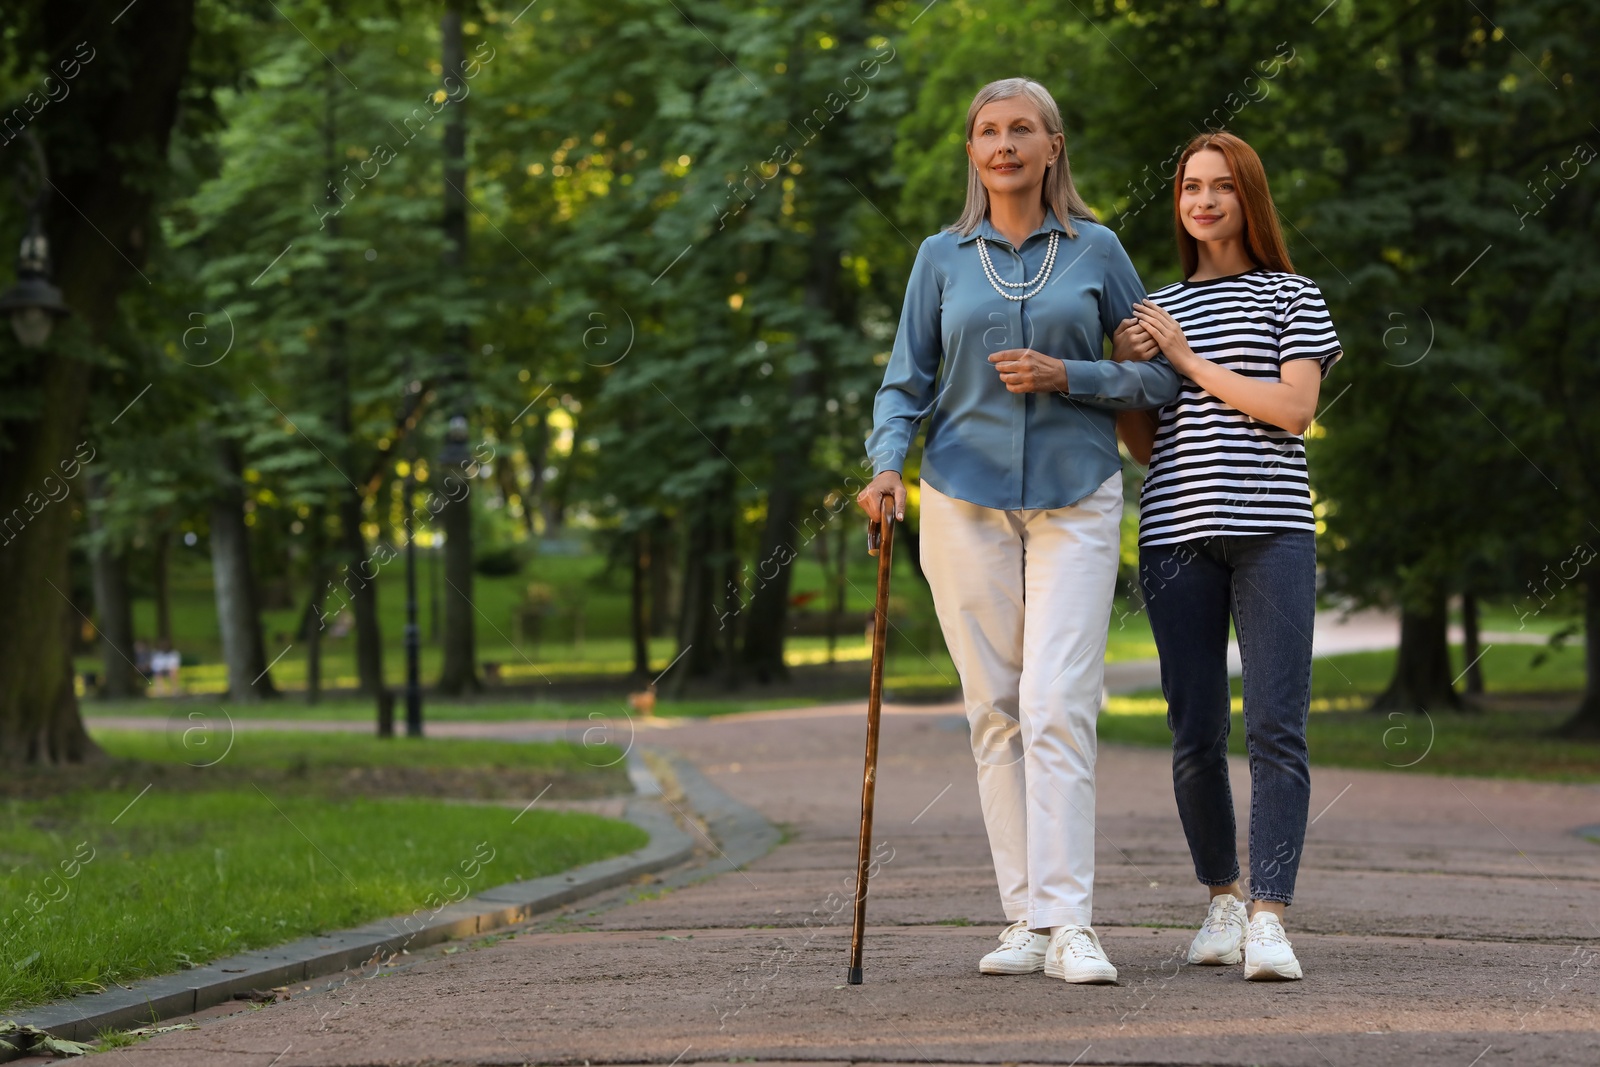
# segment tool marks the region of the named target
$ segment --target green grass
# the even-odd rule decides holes
[[[444,740],[414,741],[304,734],[242,734],[213,767],[184,765],[222,752],[185,746],[170,733],[101,731],[95,737],[113,760],[100,766],[13,778],[0,787],[0,1011],[199,964],[218,957],[385,917],[421,913],[501,883],[549,874],[640,847],[647,835],[625,822],[516,804],[537,795],[540,781],[566,782],[568,794],[627,789],[620,751],[610,747]],[[512,805],[461,803],[459,797],[497,795],[496,787],[511,788]]]
[[[1507,605],[1481,605],[1479,615],[1480,630],[1487,632],[1520,632],[1545,637],[1577,624],[1581,632],[1582,618],[1581,600],[1575,597],[1567,603],[1557,603],[1540,610],[1540,600],[1532,595]],[[1451,623],[1459,625],[1461,621],[1459,610],[1451,614]]]
[[[647,835],[633,826],[583,814],[530,810],[513,825],[516,810],[401,799],[353,799],[334,806],[319,798],[241,790],[168,795],[131,791],[4,803],[6,831],[0,837],[0,894],[10,905],[0,948],[0,1011],[95,989],[303,936],[422,909],[505,882],[548,874],[641,846]]]
[[[1522,710],[1456,714],[1377,715],[1361,712],[1326,712],[1313,714],[1308,722],[1307,738],[1313,766],[1582,783],[1600,782],[1600,742],[1580,742],[1549,736],[1570,711]],[[1172,743],[1163,714],[1107,713],[1098,720],[1100,741],[1166,748]],[[1247,756],[1242,713],[1233,713],[1229,749],[1234,756]]]
[[[1579,690],[1584,686],[1585,672],[1581,643],[1570,643],[1558,650],[1536,645],[1494,645],[1485,652],[1480,662],[1487,690],[1492,693]],[[1394,651],[1377,651],[1318,658],[1313,667],[1313,696],[1332,697],[1347,693],[1372,695],[1380,692],[1390,680],[1394,661]],[[1452,647],[1453,675],[1463,671],[1466,665],[1459,646]]]
[[[324,796],[331,801],[360,796],[441,797],[476,799],[517,799],[548,793],[551,799],[609,796],[631,791],[622,746],[630,740],[622,725],[597,722],[579,740],[530,743],[459,739],[382,739],[357,733],[230,731],[223,722],[214,729],[185,718],[163,731],[102,729],[89,720],[91,734],[110,759],[83,765],[22,770],[0,782],[0,797],[33,798],[85,790],[151,785],[161,791],[200,791],[251,786]]]
[[[182,736],[185,731],[95,730],[92,737],[115,759],[161,762],[211,763],[216,770],[237,772],[242,769],[292,770],[299,774],[360,768],[385,767],[513,770],[546,775],[581,773],[601,763],[612,763],[623,754],[613,746],[598,748],[564,740],[529,743],[468,739],[381,739],[376,736],[262,731],[234,735],[230,749],[228,734]]]
[[[1572,741],[1551,734],[1571,713],[1584,678],[1582,650],[1574,647],[1552,652],[1528,645],[1491,648],[1482,659],[1489,698],[1486,711],[1459,713],[1374,714],[1363,710],[1389,680],[1394,652],[1355,653],[1317,659],[1313,664],[1312,709],[1307,731],[1312,763],[1319,766],[1570,782],[1600,782],[1600,742]],[[1102,741],[1167,748],[1172,742],[1165,720],[1166,704],[1158,690],[1112,697],[1107,712],[1100,717],[1098,735]],[[1233,679],[1234,713],[1228,748],[1233,755],[1246,756],[1240,679]]]
[[[1488,648],[1480,662],[1489,694],[1569,693],[1582,689],[1586,678],[1582,648],[1571,645],[1555,651],[1541,646],[1507,645]],[[1393,671],[1395,651],[1387,650],[1316,657],[1313,662],[1311,693],[1313,712],[1362,710],[1387,686]],[[1110,712],[1127,714],[1164,714],[1167,706],[1158,689],[1110,698]],[[1235,677],[1230,681],[1235,712],[1242,708],[1242,679]],[[1465,668],[1459,645],[1452,649],[1455,671]]]

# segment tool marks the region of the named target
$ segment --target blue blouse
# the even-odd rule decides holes
[[[922,241],[913,265],[897,334],[874,406],[874,428],[866,443],[874,472],[901,471],[920,422],[928,421],[921,477],[941,493],[982,506],[1000,509],[1058,508],[1077,503],[1120,469],[1114,410],[1161,407],[1177,397],[1180,378],[1164,358],[1118,363],[1103,355],[1103,342],[1147,292],[1112,230],[1087,219],[1072,219],[1079,237],[1070,240],[1049,208],[1043,221],[1017,251],[986,219],[967,237],[945,230]],[[1068,393],[1008,393],[988,355],[1023,346],[1065,360]],[[1015,283],[1036,277],[1043,263],[1051,230],[1062,232],[1052,274],[1044,290],[1020,303],[1000,296],[984,274],[975,238],[985,237],[997,275]]]

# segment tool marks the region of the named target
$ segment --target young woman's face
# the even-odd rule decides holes
[[[992,194],[1008,194],[1041,186],[1046,172],[1046,164],[1059,158],[1064,137],[1047,133],[1037,110],[1023,95],[989,102],[977,114],[967,152],[985,187]]]
[[[1186,231],[1198,241],[1218,241],[1240,238],[1244,229],[1244,215],[1234,178],[1223,153],[1215,149],[1205,149],[1194,154],[1186,163],[1180,192],[1179,213]]]

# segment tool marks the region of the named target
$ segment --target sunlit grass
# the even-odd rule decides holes
[[[514,805],[460,803],[451,799],[361,795],[374,768],[407,768],[405,783],[442,785],[493,778],[514,783],[548,777],[599,776],[614,790],[628,788],[619,750],[562,743],[542,744],[251,733],[224,750],[195,749],[170,733],[103,731],[96,738],[115,762],[77,776],[49,796],[0,797],[0,1011],[199,964],[218,957],[389,916],[430,913],[445,900],[462,898],[499,884],[548,874],[641,847],[648,837],[630,824],[583,814]]]
[[[1456,775],[1520,778],[1568,782],[1600,782],[1600,744],[1552,737],[1552,733],[1571,713],[1572,708],[1549,708],[1547,698],[1538,698],[1542,706],[1525,709],[1456,713],[1373,714],[1365,710],[1390,678],[1394,652],[1371,652],[1320,658],[1314,662],[1308,741],[1313,765]],[[1498,705],[1515,705],[1515,694],[1571,693],[1584,681],[1581,649],[1572,648],[1549,653],[1544,662],[1534,665],[1543,650],[1529,645],[1492,648],[1483,658],[1486,686]],[[1169,748],[1172,738],[1166,723],[1167,704],[1158,690],[1111,697],[1097,730],[1101,741]],[[1230,753],[1247,756],[1240,679],[1234,679]]]
[[[0,895],[9,904],[0,943],[0,1010],[96,989],[312,934],[424,909],[506,882],[546,874],[640,847],[647,835],[630,825],[583,814],[531,810],[514,823],[515,809],[402,799],[356,799],[337,804],[287,793],[273,797],[252,789],[167,795],[126,791],[4,803]]]

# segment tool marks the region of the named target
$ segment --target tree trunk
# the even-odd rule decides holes
[[[831,667],[835,658],[836,632],[836,620],[832,608],[833,602],[831,552],[829,546],[829,539],[832,534],[832,530],[824,529],[815,537],[815,549],[820,572],[823,580],[822,598],[820,604],[825,620],[827,647],[827,664]]]
[[[536,514],[544,503],[544,469],[548,444],[548,426],[544,407],[540,406],[528,418],[533,425],[521,433],[524,454],[529,468],[529,485],[524,502],[524,517],[530,537],[537,536],[539,532],[536,527]]]
[[[1572,738],[1600,738],[1600,578],[1592,569],[1585,584],[1584,641],[1586,677],[1584,695],[1576,712],[1560,729],[1560,735]]]
[[[169,528],[164,528],[156,536],[154,570],[156,625],[156,640],[158,645],[170,644],[172,640],[170,597],[170,571],[172,532]]]
[[[99,753],[83,726],[76,703],[72,664],[73,636],[82,619],[71,603],[68,554],[73,532],[71,509],[64,502],[43,504],[35,513],[33,502],[44,498],[32,488],[59,474],[56,464],[73,462],[71,426],[78,422],[88,377],[87,365],[63,356],[46,356],[38,378],[45,390],[40,409],[57,413],[72,412],[63,422],[45,418],[18,437],[0,465],[0,589],[0,616],[8,620],[0,653],[0,765],[76,763]],[[79,454],[93,457],[92,448]]]
[[[648,574],[652,565],[646,531],[638,530],[631,539],[632,574],[630,612],[634,664],[633,673],[642,684],[650,675],[649,651],[648,647],[649,625],[647,598]]]
[[[471,491],[443,508],[445,568],[443,666],[438,688],[441,693],[456,695],[481,690],[476,661],[473,583],[473,543]],[[466,281],[468,240],[466,190],[467,183],[465,97],[451,100],[443,138],[444,157],[443,228],[445,239],[442,273],[452,284]],[[466,362],[469,332],[465,324],[451,324],[445,328],[445,381],[441,383],[456,445],[465,448],[454,425],[465,423],[472,404]],[[441,58],[446,77],[459,88],[463,70],[462,0],[449,0],[441,22]],[[470,480],[459,464],[442,464],[444,476]]]
[[[813,508],[802,534],[798,520],[807,485],[811,454],[819,429],[818,414],[828,378],[828,348],[812,337],[805,345],[808,361],[791,378],[787,424],[773,456],[773,472],[752,595],[744,627],[743,661],[762,685],[788,678],[784,655],[793,562],[799,551],[794,542],[821,535],[833,517],[827,508]],[[803,302],[811,314],[826,322],[836,317],[841,266],[835,226],[820,221],[811,246],[811,258]]]
[[[7,629],[0,650],[0,763],[50,764],[82,761],[100,753],[82,725],[74,690],[70,636],[79,621],[64,598],[73,530],[72,509],[62,501],[34,510],[48,477],[57,478],[95,455],[79,431],[92,381],[88,363],[72,355],[64,337],[103,339],[121,323],[117,300],[140,263],[147,261],[151,205],[187,71],[193,27],[193,0],[146,0],[123,16],[113,33],[93,40],[95,70],[118,72],[116,77],[83,77],[31,127],[49,161],[52,202],[63,205],[46,216],[57,283],[77,319],[59,325],[53,341],[7,370],[1,383],[8,394],[33,396],[30,415],[0,420],[0,526],[24,515],[21,531],[4,528],[0,580],[0,615]],[[7,11],[7,29],[21,53],[40,55],[53,70],[82,46],[83,6],[41,3],[24,12]],[[6,158],[20,160],[26,146],[18,142]]]
[[[105,537],[104,521],[98,503],[103,500],[103,486],[98,474],[90,473],[86,479],[90,497],[88,520],[91,531],[100,536],[92,557],[92,570],[96,625],[101,649],[102,667],[101,694],[108,699],[127,699],[143,694],[144,680],[135,667],[132,613],[128,586],[126,554]]]
[[[377,581],[378,563],[373,559],[361,528],[363,501],[354,488],[340,491],[339,509],[341,532],[341,548],[345,558],[341,582],[353,608],[358,686],[362,695],[375,696],[383,689],[383,649],[377,614]]]
[[[650,589],[649,593],[650,615],[649,632],[652,637],[664,637],[670,635],[672,596],[671,538],[670,527],[662,520],[647,531],[651,562],[649,569]]]
[[[678,627],[679,665],[675,672],[674,692],[681,695],[689,679],[708,676],[716,670],[719,624],[726,624],[715,607],[717,590],[717,570],[715,555],[715,504],[702,503],[690,519],[685,546],[682,589]]]
[[[1484,693],[1484,682],[1481,665],[1480,628],[1477,599],[1473,593],[1465,591],[1462,596],[1463,656],[1466,664],[1465,671],[1465,693],[1476,696]]]
[[[827,626],[828,646],[828,662],[830,666],[834,664],[837,638],[840,624],[844,616],[847,603],[849,526],[839,522],[834,562],[835,570],[832,583],[832,594]]]
[[[742,673],[739,655],[740,647],[741,617],[744,613],[743,595],[737,581],[741,570],[737,549],[735,530],[735,517],[731,494],[724,498],[731,505],[720,510],[718,527],[719,547],[718,555],[722,562],[723,594],[721,617],[728,624],[720,627],[719,635],[722,639],[722,662],[725,687],[730,690],[738,688],[742,679]]]
[[[336,252],[329,257],[329,292],[336,295],[328,326],[329,347],[328,374],[334,387],[333,425],[338,437],[336,449],[348,485],[340,489],[337,507],[341,527],[340,542],[346,560],[339,577],[354,614],[355,654],[359,693],[375,697],[383,691],[383,646],[377,611],[377,564],[371,557],[361,527],[365,500],[359,485],[350,481],[357,469],[347,320],[339,312],[340,302],[336,297],[343,291],[343,272]],[[325,118],[323,131],[326,199],[331,208],[338,200],[336,192],[338,171],[337,102],[341,88],[331,64],[324,67]],[[328,219],[330,240],[338,241],[341,233],[338,217]]]
[[[219,482],[210,506],[210,537],[215,599],[227,670],[229,697],[237,703],[252,703],[277,694],[269,675],[264,652],[247,526],[244,520],[242,466],[235,442],[218,435],[213,445],[219,470]]]
[[[513,454],[508,452],[496,458],[493,465],[496,484],[501,496],[503,505],[509,514],[513,506],[521,507],[522,496],[516,475]]]
[[[756,563],[746,578],[752,596],[744,614],[743,662],[760,684],[783,681],[789,676],[783,657],[787,628],[792,567],[799,550],[794,543],[795,520],[800,504],[799,487],[794,483],[802,477],[806,458],[799,455],[798,445],[781,446],[774,460],[773,481],[767,497],[767,518]],[[737,570],[729,569],[725,578],[737,590]],[[730,606],[736,608],[738,594],[730,592]]]
[[[1462,707],[1459,697],[1452,688],[1451,669],[1447,637],[1448,615],[1446,597],[1441,591],[1419,607],[1403,606],[1401,617],[1401,634],[1394,675],[1386,690],[1374,701],[1371,710],[1375,712],[1399,711],[1403,712],[1457,710]]]

